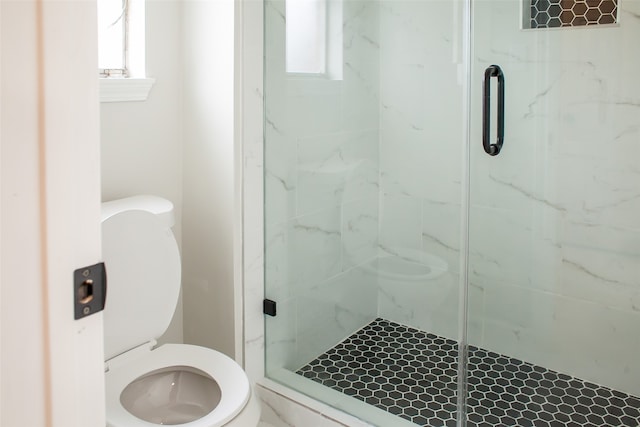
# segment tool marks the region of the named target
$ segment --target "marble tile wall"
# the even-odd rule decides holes
[[[464,130],[459,1],[385,1],[381,2],[345,2],[344,81],[284,78],[283,3],[267,2],[267,83],[265,196],[268,297],[278,298],[281,315],[267,320],[268,369],[295,368],[374,316],[380,316],[452,338],[457,338],[459,272]],[[481,74],[489,64],[500,63],[507,77],[507,120],[505,148],[497,158],[487,156],[480,147],[479,104],[472,104],[469,330],[470,343],[630,393],[640,395],[640,366],[635,362],[640,348],[640,187],[640,87],[636,77],[640,62],[634,42],[640,38],[640,2],[621,3],[618,27],[522,31],[518,2],[483,0],[476,4],[472,87],[473,99],[480,100]]]
[[[327,427],[339,427],[343,426],[356,427],[372,427],[372,425],[355,417],[342,413],[338,410],[326,405],[322,405],[314,409],[305,404],[316,406],[319,405],[306,396],[299,395],[292,397],[278,393],[278,390],[287,392],[281,386],[270,384],[268,386],[257,386],[256,391],[261,403],[261,424],[257,427],[279,427],[302,426]]]
[[[361,266],[376,258],[378,239],[379,134],[378,9],[376,3],[367,1],[328,1],[328,8],[341,8],[341,14],[327,14],[342,17],[342,21],[328,26],[341,33],[330,36],[340,44],[329,49],[342,49],[342,71],[333,75],[292,75],[285,72],[285,1],[266,1],[265,5],[266,39],[266,70],[265,91],[267,98],[265,128],[265,275],[268,286],[266,297],[278,301],[278,317],[266,319],[267,371],[280,368],[297,369],[376,317],[376,287]]]
[[[621,4],[618,27],[547,30],[518,30],[514,22],[519,11],[517,5],[498,1],[483,1],[476,11],[474,68],[479,72],[492,63],[499,63],[505,73],[507,92],[505,148],[495,159],[484,154],[478,142],[471,145],[471,166],[470,281],[477,295],[470,313],[470,324],[478,327],[469,335],[472,343],[636,395],[640,394],[640,366],[636,360],[640,347],[640,304],[640,167],[640,85],[635,77],[640,66],[640,57],[633,53],[632,42],[640,37],[640,4],[634,1]],[[479,100],[479,84],[473,96]],[[479,117],[479,108],[472,117]]]
[[[635,394],[640,394],[640,366],[635,362],[640,346],[636,331],[640,328],[640,192],[639,158],[640,150],[640,86],[634,76],[640,61],[630,44],[640,36],[638,3],[621,4],[619,27],[554,30],[520,30],[518,2],[482,0],[473,8],[475,21],[471,117],[471,179],[469,333],[470,343]],[[462,160],[462,85],[458,79],[459,43],[455,36],[460,16],[454,2],[392,2],[380,2],[380,263],[384,259],[389,268],[379,267],[379,316],[456,339],[457,333]],[[506,73],[507,105],[505,150],[493,159],[481,149],[479,117],[483,69],[496,62]],[[415,265],[437,269],[445,263],[443,274],[427,274]],[[388,273],[400,267],[406,274]]]
[[[384,1],[380,3],[380,42],[381,46],[380,91],[380,257],[387,261],[379,267],[379,316],[454,339],[458,336],[458,305],[461,211],[464,126],[462,71],[462,3],[440,0],[430,1]],[[403,274],[389,274],[389,270],[403,269]]]

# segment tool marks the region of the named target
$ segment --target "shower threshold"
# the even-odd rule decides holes
[[[379,318],[298,370],[298,374],[419,425],[434,427],[456,425],[457,391],[457,342]],[[477,347],[469,346],[467,426],[587,426],[591,427],[614,426],[640,426],[640,398]]]

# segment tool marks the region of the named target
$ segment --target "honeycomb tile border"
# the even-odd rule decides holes
[[[529,4],[529,18],[524,20],[525,28],[537,29],[548,28],[570,27],[600,25],[613,24],[617,23],[618,4],[618,0],[526,0]]]

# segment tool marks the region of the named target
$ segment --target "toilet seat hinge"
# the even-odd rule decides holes
[[[157,340],[150,340],[152,341],[143,344],[137,347],[128,350],[118,355],[113,357],[105,362],[105,372],[109,370],[110,368],[114,368],[122,365],[130,363],[131,360],[136,359],[142,356],[147,354],[154,349],[157,344]]]

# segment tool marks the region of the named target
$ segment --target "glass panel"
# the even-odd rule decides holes
[[[285,0],[265,1],[265,234],[265,296],[277,302],[277,317],[266,317],[266,365],[268,377],[379,425],[455,425],[456,399],[461,207],[465,113],[463,107],[462,2],[449,0],[371,1],[327,1],[327,40],[329,55],[329,75],[290,75],[286,68]]]
[[[558,6],[585,17],[595,2],[539,0],[516,1],[474,0],[471,122],[469,312],[468,327],[470,348],[467,409],[470,425],[640,425],[640,400],[631,396],[640,396],[640,201],[640,79],[640,56],[635,54],[640,36],[640,2],[622,2],[617,26],[607,18],[601,24],[585,25],[579,19],[574,27],[521,29],[522,10]],[[505,74],[505,135],[503,148],[497,156],[487,156],[482,146],[482,87],[486,68],[497,63]],[[490,142],[496,143],[498,77],[491,78],[492,101]],[[609,9],[612,2],[604,1],[595,4]]]
[[[121,1],[105,0],[99,0],[97,4],[98,6],[98,15],[99,69],[124,69],[124,51],[125,47],[124,42],[125,12],[126,0]]]
[[[286,17],[286,66],[287,72],[298,73],[311,73],[320,74],[325,72],[327,30],[326,13],[327,5],[325,0],[287,0],[285,9]]]

